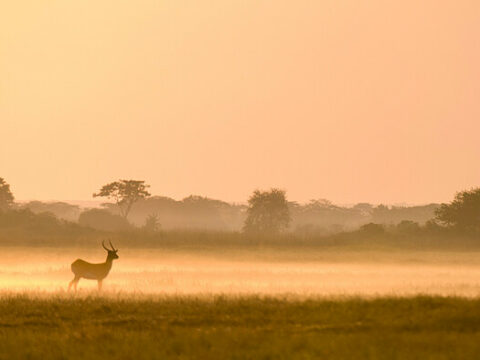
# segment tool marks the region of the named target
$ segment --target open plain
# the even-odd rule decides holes
[[[81,280],[78,293],[66,292],[66,286],[71,277],[69,263],[78,256],[102,262],[103,252],[77,248],[13,248],[1,248],[5,259],[0,268],[0,280],[4,287],[0,295],[0,359],[107,359],[312,359],[477,359],[480,352],[480,301],[478,297],[480,289],[480,254],[475,252],[407,251],[312,251],[279,249],[267,251],[214,251],[151,249],[147,251],[127,248],[119,251],[120,259],[115,262],[110,276],[105,282],[105,291],[98,293],[94,282]]]

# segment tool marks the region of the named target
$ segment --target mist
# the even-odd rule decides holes
[[[379,251],[348,251],[341,253],[329,250],[313,254],[305,251],[288,251],[274,250],[264,253],[254,251],[224,252],[201,252],[193,250],[131,249],[119,249],[120,258],[115,262],[105,287],[107,293],[135,294],[192,295],[224,294],[229,295],[272,295],[301,297],[310,296],[400,296],[422,294],[449,296],[478,296],[480,280],[480,252],[394,252],[389,254]],[[56,248],[1,248],[2,262],[0,269],[1,292],[34,292],[47,293],[66,292],[67,283],[71,280],[70,263],[78,257],[95,262],[104,261],[105,254],[102,249],[69,248],[60,250]],[[79,284],[79,294],[97,293],[96,282],[82,279]]]

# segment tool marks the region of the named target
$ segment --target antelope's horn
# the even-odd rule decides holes
[[[117,251],[114,247],[111,241],[109,239],[109,243],[111,247],[111,248],[113,251]]]
[[[107,251],[109,251],[109,249],[105,247],[104,243],[104,239],[102,242],[102,247]]]

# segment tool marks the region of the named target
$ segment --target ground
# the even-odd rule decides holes
[[[60,294],[4,293],[0,298],[0,359],[7,359],[278,359],[478,359],[480,355],[480,299],[472,298],[428,296],[364,298],[354,297],[333,298],[286,296],[223,296],[215,295],[193,296],[173,296],[120,294],[106,293],[99,295],[92,293],[75,294]]]

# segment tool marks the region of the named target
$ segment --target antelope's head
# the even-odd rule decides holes
[[[118,251],[119,250],[114,248],[110,240],[109,241],[110,247],[111,247],[110,249],[105,246],[104,241],[102,241],[102,245],[104,249],[108,252],[107,261],[110,260],[118,259],[119,257],[117,254]]]

